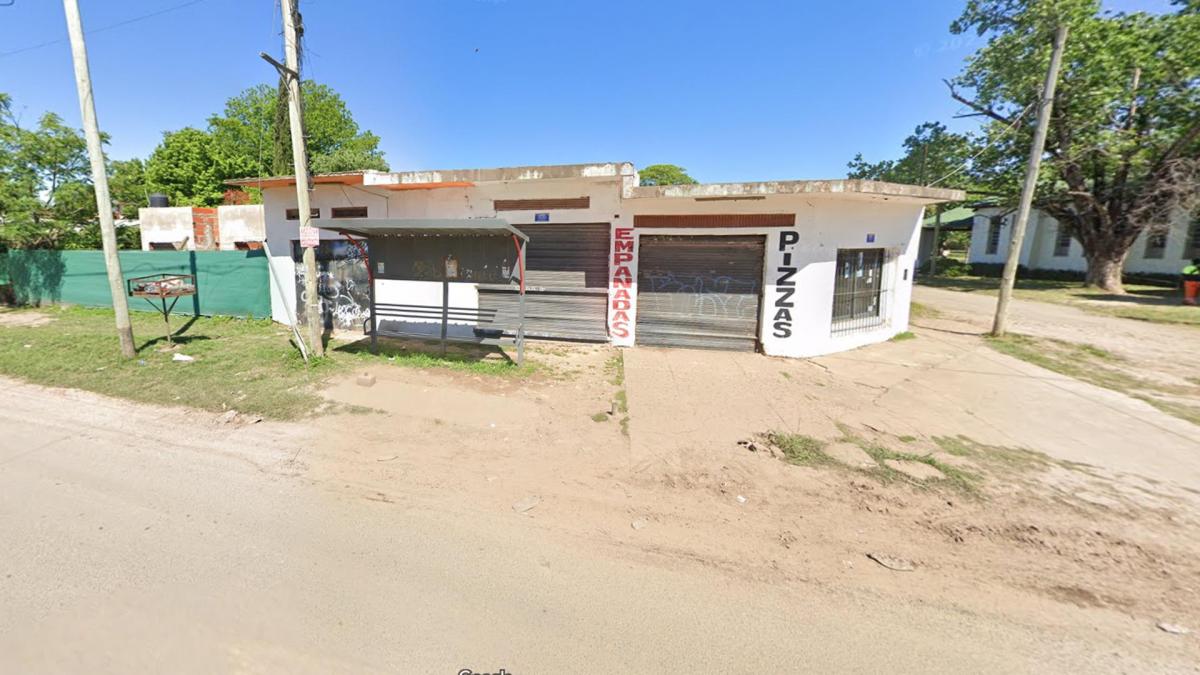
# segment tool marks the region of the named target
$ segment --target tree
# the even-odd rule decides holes
[[[969,0],[963,14],[950,27],[955,34],[972,30],[990,40],[970,58],[964,71],[949,84],[952,97],[987,119],[984,132],[987,149],[977,162],[977,178],[994,191],[1015,199],[1033,127],[1025,111],[1033,110],[1049,57],[1051,36],[1059,22],[1066,22],[1071,32],[1055,100],[1043,166],[1034,205],[1057,219],[1081,243],[1087,263],[1086,284],[1122,294],[1121,271],[1131,246],[1143,231],[1165,230],[1180,211],[1194,210],[1200,201],[1200,13],[1184,2],[1175,14],[1100,14],[1099,0]]]
[[[227,101],[222,114],[210,116],[208,123],[218,153],[230,159],[232,175],[226,178],[288,174],[292,172],[290,151],[276,158],[277,135],[280,147],[290,148],[290,132],[286,110],[286,98],[281,102],[275,88],[264,84],[249,88]],[[311,169],[317,173],[371,169],[385,171],[389,168],[378,146],[380,138],[370,132],[361,130],[341,97],[327,85],[306,81],[301,84]]]
[[[109,180],[110,196],[115,211],[122,218],[130,218],[137,217],[138,208],[148,206],[148,191],[145,174],[145,166],[142,160],[136,158],[128,160],[115,160],[109,163]]]
[[[944,181],[939,185],[969,188],[969,173],[965,170],[971,154],[971,136],[964,134],[952,133],[940,122],[925,122],[917,127],[903,142],[904,154],[899,160],[883,160],[875,163],[867,162],[859,152],[848,164],[848,178],[863,179],[917,185],[928,185],[935,181]]]
[[[686,169],[672,164],[656,164],[645,167],[639,171],[640,185],[645,186],[676,185],[691,185],[699,182],[686,173]]]
[[[89,167],[85,141],[79,131],[65,125],[60,117],[52,113],[43,114],[34,128],[24,129],[12,112],[10,96],[0,94],[0,237],[6,245],[21,248],[54,248],[70,237],[79,226],[96,220],[95,202],[88,176]]]
[[[193,127],[187,127],[177,131],[165,133],[163,140],[147,161],[145,170],[146,180],[152,190],[165,193],[174,205],[210,206],[220,204],[223,196],[223,181],[235,173],[236,158],[222,156],[212,134]]]

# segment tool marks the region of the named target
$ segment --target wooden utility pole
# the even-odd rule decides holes
[[[1018,269],[1021,250],[1036,188],[1039,170],[1050,120],[1057,81],[1068,32],[1066,24],[1059,24],[1055,33],[1051,58],[1039,104],[1037,123],[1031,147],[1021,196],[1002,277],[992,332],[993,337],[1004,336],[1007,328],[1008,309]]]
[[[311,226],[310,185],[304,127],[301,93],[298,26],[300,19],[298,0],[281,0],[284,34],[285,60],[283,75],[287,82],[289,117],[300,226],[300,237],[303,249],[303,263],[305,271],[306,317],[308,325],[309,346],[313,354],[318,357],[324,356],[324,346],[322,338],[324,321],[318,289],[318,273],[315,254],[316,234]]]
[[[90,162],[104,254],[121,353],[125,358],[133,358],[136,354],[122,272],[117,251],[117,241],[108,186],[105,161],[94,103],[87,53],[77,0],[63,0],[74,66],[75,76],[82,120]]]

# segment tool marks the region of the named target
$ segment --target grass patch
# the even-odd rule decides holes
[[[934,319],[939,318],[943,315],[940,311],[930,306],[917,302],[910,302],[910,318],[919,318]]]
[[[793,377],[789,372],[785,371],[780,371],[780,375],[784,378],[788,380],[794,379],[793,378]]]
[[[867,475],[883,483],[888,483],[900,480],[925,487],[942,486],[970,495],[978,495],[979,482],[983,479],[978,475],[944,463],[928,455],[894,451],[887,447],[858,437],[847,426],[838,424],[844,436],[836,442],[853,443],[861,448],[876,461],[877,466],[866,468],[846,466],[835,461],[824,453],[825,442],[807,435],[781,432],[770,432],[763,437],[782,454],[784,460],[793,465],[810,466],[834,466],[850,471]],[[901,460],[924,463],[943,473],[944,479],[915,480],[885,465],[886,460]]]
[[[629,437],[629,420],[627,395],[624,388],[625,380],[623,353],[620,349],[606,362],[605,367],[610,376],[609,383],[619,388],[613,396],[617,404],[617,410],[622,416],[619,423],[622,434]]]
[[[991,445],[980,443],[966,436],[936,436],[932,439],[942,451],[955,456],[969,458],[979,462],[1011,468],[1036,469],[1047,467],[1056,462],[1044,454],[1022,448]]]
[[[386,363],[415,368],[441,368],[497,376],[523,376],[538,370],[534,364],[519,368],[507,360],[485,359],[459,352],[440,357],[381,342],[381,356],[374,356],[361,344],[332,346],[326,357],[306,366],[290,340],[290,330],[267,320],[222,317],[174,318],[176,350],[160,351],[165,342],[161,317],[147,312],[130,312],[138,353],[132,360],[120,358],[112,310],[71,307],[36,310],[55,318],[51,324],[38,327],[0,326],[0,373],[42,385],[76,388],[147,403],[186,406],[217,412],[232,409],[273,419],[294,419],[309,414],[325,401],[314,390],[330,376],[370,364]],[[175,352],[194,357],[196,361],[185,363],[171,361]]]
[[[768,442],[780,450],[787,462],[797,465],[812,465],[825,464],[831,461],[829,457],[822,452],[824,446],[823,442],[813,437],[801,434],[776,432],[769,432],[766,437]]]
[[[1016,334],[1009,334],[1002,337],[988,337],[985,342],[996,351],[1066,376],[1140,399],[1166,413],[1200,426],[1200,407],[1161,398],[1160,395],[1186,395],[1195,393],[1191,387],[1171,385],[1139,377],[1116,367],[1122,361],[1121,357],[1095,346]]]
[[[1084,287],[1080,282],[1042,279],[1017,279],[1014,295],[1019,298],[1073,306],[1089,313],[1158,323],[1187,325],[1200,327],[1200,309],[1179,305],[1179,291],[1175,289],[1141,284],[1125,284],[1126,295],[1114,295],[1100,289]],[[939,277],[923,277],[918,283],[928,286],[966,292],[992,294],[998,292],[999,278],[974,276],[956,277]],[[916,310],[917,303],[913,303],[912,316],[920,316]]]
[[[599,412],[592,415],[591,417],[592,421],[599,423],[608,421],[609,415],[603,412]]]
[[[902,435],[897,438],[902,442],[907,443],[911,443],[916,441],[918,439],[914,436],[910,435]]]
[[[346,355],[345,361],[362,365],[375,364],[385,360],[389,365],[423,369],[443,369],[489,376],[520,377],[531,375],[543,369],[542,365],[531,361],[527,358],[525,364],[520,366],[502,356],[500,352],[481,347],[456,345],[448,348],[445,356],[425,350],[438,350],[439,346],[435,344],[380,338],[378,342],[378,354],[371,354],[368,340],[364,340],[338,345],[331,345],[327,352],[335,357]]]
[[[915,339],[917,336],[910,331],[905,331],[897,334],[890,338],[889,341],[895,342],[899,342],[904,341]]]

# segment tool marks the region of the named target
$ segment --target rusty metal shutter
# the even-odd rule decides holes
[[[750,351],[756,349],[765,244],[764,236],[644,236],[640,237],[638,259],[638,288],[636,340],[639,344],[648,344]]]
[[[527,256],[526,334],[531,337],[593,341],[607,341],[606,318],[610,225],[606,223],[589,224],[513,224],[528,236]],[[496,309],[496,322],[508,333],[515,331],[519,296],[511,286],[479,285],[479,303],[481,309]]]

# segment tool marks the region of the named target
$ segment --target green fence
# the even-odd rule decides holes
[[[163,273],[196,275],[197,291],[196,296],[181,298],[175,308],[175,314],[189,314],[269,317],[271,312],[267,260],[262,251],[121,251],[119,255],[125,278]],[[9,284],[8,293],[16,303],[36,305],[63,303],[103,307],[112,305],[102,251],[10,250],[0,255],[0,284]],[[130,298],[130,309],[151,310],[150,306],[142,299]]]

